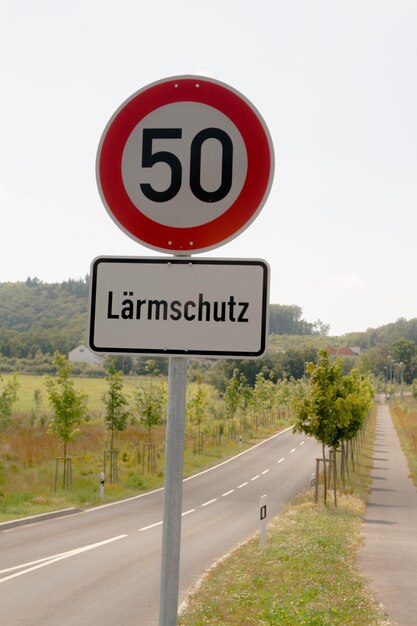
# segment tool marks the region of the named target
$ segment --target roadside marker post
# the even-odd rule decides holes
[[[90,329],[89,344],[92,350],[109,354],[145,354],[169,357],[165,477],[159,626],[176,626],[178,607],[187,363],[191,356],[215,358],[259,358],[266,351],[268,304],[269,268],[263,260],[225,260],[216,277],[207,278],[205,290],[194,290],[189,297],[190,284],[185,288],[179,266],[188,260],[195,276],[208,277],[209,261],[194,261],[190,255],[218,247],[238,236],[257,216],[267,200],[274,176],[274,151],[268,128],[258,111],[247,98],[227,84],[202,76],[178,76],[161,80],[139,90],[124,102],[111,117],[100,140],[96,160],[96,178],[101,199],[110,216],[120,229],[136,241],[154,250],[175,255],[169,259],[149,261],[149,269],[139,278],[125,272],[129,259],[113,259],[118,267],[109,282],[102,282],[104,267],[109,268],[110,259],[102,258],[93,262],[90,295]],[[166,281],[156,266],[162,263],[167,266],[170,261],[177,270],[176,280]],[[156,284],[157,294],[137,297],[136,291]],[[217,306],[214,324],[194,328],[193,320],[207,322]],[[206,330],[222,324],[225,340],[217,333],[210,335]],[[181,289],[181,299],[171,297],[170,284]],[[148,307],[147,319],[152,325],[142,324],[142,307]],[[183,343],[175,335],[180,328],[186,329]],[[116,278],[122,264],[124,269],[122,282]],[[206,296],[213,285],[219,285],[218,291]],[[256,280],[246,272],[258,273]],[[240,284],[241,293],[232,293]],[[266,516],[266,503],[260,512]],[[136,258],[136,264],[146,262]]]
[[[101,472],[100,475],[100,497],[104,497],[105,493],[105,476],[104,472]]]
[[[267,535],[267,495],[262,495],[260,498],[260,541],[261,545],[266,545]]]

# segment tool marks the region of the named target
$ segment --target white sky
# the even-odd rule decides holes
[[[331,334],[340,334],[417,316],[416,274],[417,196],[417,1],[408,0],[187,0],[148,2],[137,0],[0,0],[0,282],[25,280],[29,275],[50,283],[86,276],[93,258],[102,255],[155,256],[155,252],[130,240],[111,220],[101,202],[95,182],[95,157],[100,136],[111,115],[126,98],[147,84],[169,76],[185,74],[205,75],[229,84],[251,100],[264,117],[273,138],[276,160],[275,180],[269,199],[256,220],[235,240],[210,252],[209,256],[265,258],[271,266],[271,303],[300,305],[308,322],[319,318],[331,325]]]

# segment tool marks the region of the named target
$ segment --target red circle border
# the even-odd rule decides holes
[[[106,208],[117,225],[136,240],[152,248],[166,252],[183,253],[198,252],[216,247],[232,239],[245,229],[261,210],[271,187],[274,167],[272,142],[265,124],[253,105],[240,94],[226,85],[199,77],[179,77],[164,80],[144,88],[131,96],[114,114],[103,133],[98,150],[96,170],[98,187]],[[229,118],[239,130],[246,146],[248,162],[246,178],[242,189],[235,201],[222,215],[202,225],[186,228],[179,228],[163,225],[150,219],[130,200],[123,183],[121,166],[123,152],[127,141],[135,126],[147,115],[159,107],[182,101],[203,103],[217,109]]]

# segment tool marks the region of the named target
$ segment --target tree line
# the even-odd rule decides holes
[[[417,318],[408,321],[402,318],[393,323],[361,333],[353,333],[337,338],[327,338],[328,326],[319,320],[311,324],[303,319],[301,306],[293,305],[270,304],[270,349],[266,356],[257,361],[214,362],[196,366],[208,372],[213,383],[221,390],[224,386],[224,378],[233,374],[234,368],[238,365],[252,385],[257,374],[261,372],[275,380],[293,377],[299,379],[304,375],[306,362],[315,361],[319,348],[333,344],[339,346],[358,346],[363,350],[356,365],[361,372],[371,372],[388,384],[399,378],[409,385],[417,376]],[[11,372],[18,370],[30,373],[44,374],[53,372],[53,356],[55,352],[65,354],[81,343],[87,343],[89,276],[81,279],[49,284],[32,277],[20,283],[0,283],[0,370]],[[124,374],[146,374],[146,358],[133,358],[129,356],[118,357],[116,365]],[[73,373],[79,375],[104,376],[103,368],[92,367],[85,364],[76,364],[73,368]],[[158,359],[158,368],[163,375],[167,373],[167,359]],[[282,338],[278,349],[275,338]],[[344,367],[351,367],[353,363],[345,363]],[[294,343],[293,339],[298,337],[299,341]]]

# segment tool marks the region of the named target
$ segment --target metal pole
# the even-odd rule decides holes
[[[164,506],[162,548],[159,626],[177,626],[179,578],[181,530],[184,443],[185,423],[187,359],[180,357],[170,357],[169,362],[167,427],[166,438]]]

